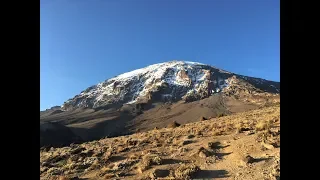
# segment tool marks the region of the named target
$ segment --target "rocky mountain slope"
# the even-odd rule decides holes
[[[132,179],[136,180],[159,179],[225,179],[250,180],[265,179],[276,180],[280,179],[280,105],[271,105],[273,106],[263,108],[234,114],[222,117],[206,119],[202,118],[193,123],[182,125],[176,123],[172,123],[167,128],[155,129],[146,132],[136,133],[131,135],[112,138],[105,138],[95,141],[79,144],[74,144],[61,148],[42,148],[40,151],[40,179]]]
[[[84,107],[89,108],[96,108],[98,107],[119,104],[146,103],[150,101],[155,102],[175,102],[180,100],[193,101],[205,98],[215,93],[225,90],[225,91],[229,90],[231,92],[230,86],[244,82],[250,90],[260,92],[262,91],[276,93],[280,93],[280,83],[269,81],[261,79],[238,75],[210,66],[199,63],[183,61],[170,61],[170,62],[155,64],[123,74],[107,80],[94,86],[90,87],[73,98],[70,99],[62,105],[62,110],[67,110]]]
[[[91,87],[65,102],[61,107],[57,106],[45,111],[40,112],[40,146],[45,146],[52,145],[57,146],[66,145],[73,141],[88,141],[102,138],[107,136],[110,137],[129,134],[151,130],[156,127],[161,129],[174,121],[184,124],[195,122],[202,117],[208,118],[256,109],[266,106],[270,106],[280,102],[280,83],[257,78],[244,76],[225,71],[212,66],[199,63],[180,61],[171,61],[166,63],[155,64],[147,67],[122,74]],[[48,124],[53,128],[47,129]],[[54,134],[60,134],[58,137]]]

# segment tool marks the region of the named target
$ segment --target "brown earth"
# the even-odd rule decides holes
[[[53,145],[55,147],[67,145],[71,143],[74,138],[79,142],[95,140],[105,137],[112,137],[130,134],[137,132],[144,132],[156,128],[164,128],[171,122],[175,121],[180,124],[185,124],[198,121],[199,117],[206,117],[204,118],[215,117],[240,112],[257,109],[265,105],[268,101],[271,101],[269,104],[274,104],[270,99],[274,98],[279,99],[279,95],[270,97],[264,96],[253,98],[247,98],[246,101],[238,99],[232,96],[226,96],[221,94],[217,94],[207,98],[197,101],[187,103],[183,101],[172,103],[156,103],[138,106],[139,105],[134,105],[116,106],[96,109],[82,108],[64,112],[56,110],[49,113],[43,113],[40,117],[40,127],[44,124],[53,122],[58,125],[49,132],[40,130],[40,147]],[[62,137],[66,136],[69,138],[60,138],[55,136],[58,132]],[[68,131],[65,130],[67,127]]]
[[[153,113],[167,117],[158,119],[152,120],[153,125],[160,128],[125,136],[103,139],[76,145],[67,146],[62,148],[40,149],[40,179],[112,179],[216,179],[241,179],[245,180],[268,179],[280,179],[280,104],[244,112],[230,99],[229,103],[239,108],[228,110],[236,113],[217,118],[210,118],[206,120],[200,120],[198,115],[191,116],[202,109],[187,109],[192,112],[184,111],[186,107],[192,105],[173,104],[167,106],[181,112],[178,123],[183,125],[173,128],[162,128],[161,120],[168,124],[175,120],[171,113],[165,114],[166,105],[162,108],[149,110],[143,113],[146,119]],[[193,108],[204,106],[206,101],[194,103]],[[150,129],[145,123],[141,123],[140,128]],[[193,121],[183,119],[189,116]],[[201,110],[205,112],[212,112],[208,110]],[[144,122],[140,118],[137,122]]]

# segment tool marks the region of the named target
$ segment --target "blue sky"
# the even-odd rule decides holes
[[[55,105],[60,105],[65,101],[90,86],[122,73],[152,64],[173,60],[183,60],[194,61],[212,65],[239,74],[263,78],[280,82],[280,15],[279,0],[40,0],[40,111]]]

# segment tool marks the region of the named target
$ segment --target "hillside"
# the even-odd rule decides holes
[[[47,179],[135,179],[186,179],[193,178],[195,179],[208,178],[252,180],[261,179],[280,179],[280,105],[272,105],[269,107],[265,107],[245,112],[234,113],[230,115],[217,118],[211,118],[207,120],[203,118],[195,120],[195,122],[179,126],[179,124],[171,122],[167,128],[155,129],[145,132],[137,133],[130,135],[111,138],[106,138],[80,144],[73,144],[69,146],[61,148],[42,148],[40,151],[40,179]]]
[[[152,65],[116,76],[103,82],[88,88],[74,97],[68,100],[61,106],[54,107],[45,111],[40,112],[40,146],[62,146],[70,144],[70,142],[82,142],[99,139],[107,136],[112,137],[148,131],[156,127],[161,128],[165,127],[171,122],[176,121],[181,124],[196,122],[199,118],[204,117],[208,118],[256,109],[267,106],[271,106],[280,102],[280,83],[257,78],[244,76],[229,72],[212,66],[199,63],[182,61],[171,61]],[[43,128],[53,123],[55,124],[49,129]]]

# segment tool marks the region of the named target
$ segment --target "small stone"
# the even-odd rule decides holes
[[[45,161],[44,162],[43,161],[41,165],[44,166],[49,166],[51,164]]]
[[[199,157],[204,158],[208,157],[207,156],[207,154],[201,151],[200,153],[199,151]]]
[[[215,163],[217,159],[216,156],[212,156],[207,160],[206,161],[207,164],[211,164]]]
[[[255,159],[249,155],[248,155],[244,158],[244,162],[247,163],[253,163]]]
[[[270,144],[262,143],[262,146],[266,148],[267,149],[272,150],[270,149],[274,149],[274,146]]]
[[[119,172],[121,173],[117,173],[116,176],[119,177],[124,177],[126,174],[123,172]]]
[[[247,131],[243,134],[247,135],[251,135],[254,134],[254,131]]]
[[[198,150],[198,153],[199,157],[204,158],[208,157],[209,155],[210,157],[210,152],[206,149],[204,147],[200,147]]]
[[[78,160],[78,162],[82,162],[84,158],[83,157],[79,157]]]

